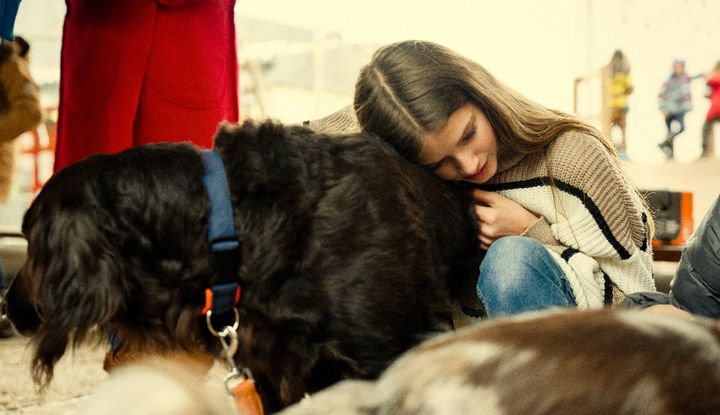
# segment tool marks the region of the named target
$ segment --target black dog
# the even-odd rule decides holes
[[[425,170],[401,159],[390,147],[370,135],[326,136],[301,128],[268,123],[221,127],[215,142],[226,167],[234,211],[235,226],[242,250],[239,343],[236,361],[252,370],[267,410],[273,411],[297,401],[307,392],[314,392],[344,378],[375,378],[401,353],[434,333],[451,329],[451,298],[467,278],[477,278],[477,238],[469,198],[455,193]],[[197,351],[218,357],[221,351],[199,311],[210,272],[207,236],[208,199],[202,183],[203,167],[199,150],[185,144],[158,144],[130,149],[119,154],[92,156],[59,172],[50,179],[24,216],[23,231],[28,241],[28,259],[7,294],[8,315],[20,332],[33,336],[36,347],[33,370],[37,382],[44,385],[52,379],[53,367],[69,345],[88,339],[91,333],[113,329],[142,352]]]

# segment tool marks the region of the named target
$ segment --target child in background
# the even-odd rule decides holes
[[[720,121],[720,61],[718,61],[713,69],[713,71],[705,76],[707,88],[707,96],[710,100],[710,106],[706,115],[705,121],[703,125],[702,134],[702,157],[711,157],[714,155],[713,130],[713,125],[716,121]]]

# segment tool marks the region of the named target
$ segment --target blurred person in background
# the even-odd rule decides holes
[[[189,141],[203,148],[211,148],[218,123],[224,120],[235,122],[238,118],[238,66],[236,52],[234,17],[235,0],[126,0],[120,1],[66,0],[67,9],[64,23],[61,58],[60,100],[54,171],[94,153],[114,153],[130,147],[160,141],[180,142]]]
[[[702,157],[710,157],[714,156],[713,124],[717,121],[720,121],[720,61],[718,61],[711,72],[705,76],[707,91],[706,96],[710,101],[710,105],[703,125],[702,134]]]
[[[627,114],[629,110],[628,101],[628,97],[633,91],[633,86],[632,79],[630,75],[630,67],[628,59],[621,50],[616,50],[613,55],[609,64],[610,74],[609,92],[611,116],[610,117],[610,129],[616,125],[621,131],[620,143],[615,146],[622,158],[626,148],[626,128]]]
[[[659,108],[663,115],[667,130],[667,134],[665,140],[659,144],[660,149],[664,152],[668,159],[674,159],[674,139],[685,130],[685,114],[693,109],[690,85],[691,81],[702,76],[702,74],[690,77],[686,72],[685,67],[685,61],[681,59],[674,59],[672,66],[672,72],[666,81],[662,84],[660,92],[658,96],[659,102]],[[674,123],[678,123],[678,129],[674,131],[672,127]]]

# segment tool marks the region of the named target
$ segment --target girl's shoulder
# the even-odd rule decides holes
[[[563,133],[550,143],[548,147],[548,155],[555,156],[566,156],[574,158],[601,157],[605,157],[609,158],[613,157],[607,146],[598,138],[586,132],[578,130],[570,130]]]
[[[583,183],[592,177],[605,176],[616,176],[620,174],[616,157],[600,139],[582,131],[573,130],[562,134],[549,145],[546,154],[546,163],[555,178],[577,185]]]

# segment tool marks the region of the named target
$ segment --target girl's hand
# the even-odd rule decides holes
[[[475,206],[475,210],[479,223],[479,239],[481,248],[487,250],[492,243],[500,237],[512,235],[520,235],[526,231],[539,217],[532,213],[516,202],[509,199],[495,192],[484,191],[477,189],[473,191],[473,198],[479,203]]]

